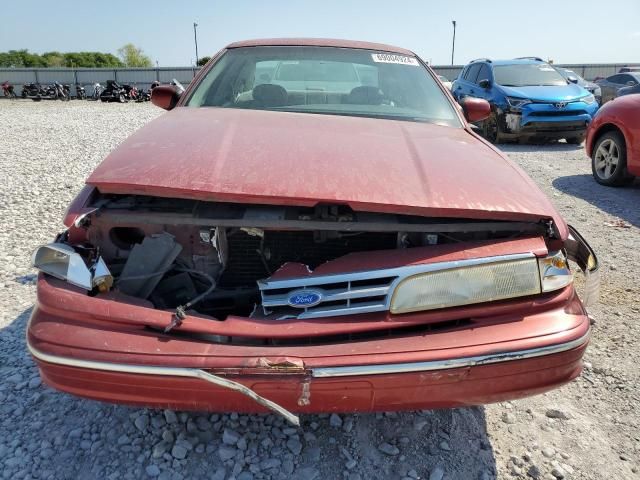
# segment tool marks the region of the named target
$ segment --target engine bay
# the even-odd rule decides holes
[[[127,295],[147,300],[157,309],[197,312],[221,321],[231,315],[257,318],[268,316],[268,310],[261,307],[260,282],[275,276],[306,275],[323,265],[349,255],[385,251],[389,252],[438,245],[545,233],[553,236],[552,225],[540,223],[431,218],[352,211],[347,206],[325,205],[301,207],[228,204],[135,196],[95,197],[89,211],[62,238],[82,255],[88,265],[100,257],[113,277],[113,285],[107,286]],[[98,294],[106,288],[94,289],[92,294]]]

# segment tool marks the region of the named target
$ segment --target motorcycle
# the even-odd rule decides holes
[[[107,85],[105,89],[101,92],[100,97],[101,102],[112,102],[116,101],[124,104],[127,100],[127,92],[124,87],[119,84],[113,80],[107,80]]]
[[[136,101],[136,102],[140,103],[143,102],[150,101],[151,97],[151,95],[150,90],[148,90],[140,89],[137,96]]]
[[[6,81],[2,83],[2,87],[4,96],[10,98],[10,99],[15,98],[16,98],[16,95],[14,91],[14,86],[12,85],[7,81]]]
[[[22,99],[31,98],[35,101],[40,100],[42,95],[45,93],[41,85],[36,83],[24,83],[21,94]]]
[[[87,96],[86,91],[84,87],[78,84],[77,83],[75,87],[76,91],[76,98],[80,100],[83,100],[87,98]]]
[[[138,89],[135,85],[133,86],[126,84],[122,85],[122,86],[126,93],[126,96],[127,100],[137,100],[138,93]]]
[[[58,82],[54,82],[54,84],[45,86],[35,83],[28,83],[23,85],[22,98],[30,98],[34,101],[40,101],[44,99],[49,99],[54,100],[59,99],[63,101],[68,101],[70,98],[70,89],[68,85],[63,85]]]
[[[96,101],[100,98],[101,92],[102,94],[103,89],[102,85],[99,83],[95,83],[93,87],[92,99]]]

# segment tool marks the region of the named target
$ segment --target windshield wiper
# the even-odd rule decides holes
[[[399,120],[429,123],[434,123],[433,121],[424,118],[385,114],[353,112],[325,111],[319,111],[303,109],[297,109],[286,107],[273,107],[263,109],[266,110],[299,113],[322,114],[327,115],[348,116],[352,116],[364,118],[386,119],[393,120]]]

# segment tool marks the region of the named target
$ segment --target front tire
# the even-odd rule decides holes
[[[482,123],[482,136],[493,144],[502,143],[504,139],[503,136],[503,132],[498,118],[496,113],[492,112],[490,116]]]
[[[597,141],[592,151],[592,173],[596,182],[602,185],[616,187],[630,184],[635,178],[628,172],[626,158],[626,144],[623,136],[618,131],[610,131],[601,136]]]
[[[124,103],[126,102],[126,98],[124,93],[121,93],[118,98],[119,103]]]

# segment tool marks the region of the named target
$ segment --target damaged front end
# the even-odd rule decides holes
[[[486,257],[451,263],[428,260],[433,251],[462,251],[466,248],[521,237],[543,237],[550,248],[562,244],[552,221],[495,221],[464,219],[437,219],[412,216],[353,211],[346,206],[320,205],[314,208],[214,203],[148,197],[111,195],[92,199],[87,212],[53,243],[39,248],[34,254],[33,263],[41,271],[98,295],[113,289],[126,296],[148,301],[156,309],[176,311],[176,325],[191,310],[222,322],[230,315],[274,320],[328,317],[385,311],[397,314],[420,310],[428,310],[537,294],[546,291],[544,275],[539,277],[540,266],[519,257],[511,259]],[[402,293],[412,281],[413,289],[445,290],[426,301],[402,300]],[[489,278],[523,276],[523,283],[503,291],[479,278],[483,275]],[[447,298],[446,289],[457,282],[478,287],[466,298]],[[572,249],[589,252],[588,246]]]
[[[575,260],[583,271],[590,272],[590,301],[597,293],[597,259],[584,240],[571,228],[569,240],[563,241],[556,225],[549,219],[515,221],[439,218],[354,211],[342,204],[305,207],[218,203],[128,195],[94,195],[79,217],[51,244],[39,248],[33,255],[34,266],[40,271],[86,291],[88,296],[137,309],[117,322],[130,323],[159,338],[241,349],[242,361],[233,360],[237,354],[226,356],[222,368],[182,368],[182,376],[197,378],[240,393],[296,423],[295,415],[228,377],[238,374],[299,376],[301,388],[295,405],[310,407],[310,380],[334,370],[307,364],[300,356],[288,354],[304,345],[317,346],[408,338],[432,331],[463,332],[484,315],[510,313],[514,301],[525,309],[540,297],[539,308],[545,307],[545,294],[570,299],[573,274],[567,260]],[[149,375],[171,375],[168,369],[128,365],[130,373]],[[47,363],[47,356],[32,349],[34,356]],[[277,349],[260,353],[262,348]]]

